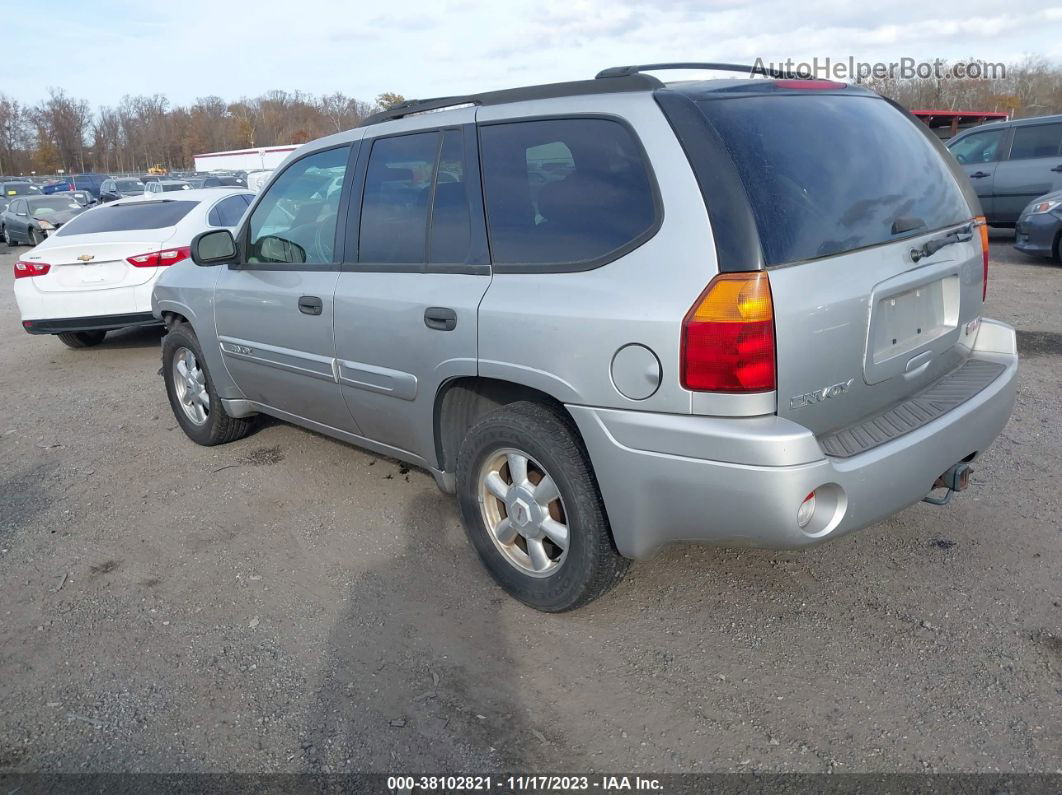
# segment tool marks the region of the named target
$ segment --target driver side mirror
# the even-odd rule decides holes
[[[237,257],[237,249],[235,241],[230,231],[226,229],[204,231],[192,239],[191,248],[191,256],[196,265],[203,266],[234,262]]]

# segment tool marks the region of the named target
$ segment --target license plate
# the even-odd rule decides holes
[[[86,284],[104,282],[104,275],[100,266],[91,264],[83,266],[80,271],[81,282]]]

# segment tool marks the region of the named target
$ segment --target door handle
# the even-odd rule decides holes
[[[424,322],[427,327],[434,330],[450,331],[456,328],[457,322],[457,317],[456,313],[453,309],[442,307],[428,307],[424,313]]]
[[[1062,172],[1062,165],[1059,165],[1052,168],[1051,171],[1056,172]]]
[[[323,303],[321,298],[313,296],[301,296],[298,300],[298,307],[301,312],[308,315],[321,315],[323,310]]]
[[[990,176],[991,173],[980,171],[968,175],[972,178],[982,178]]]

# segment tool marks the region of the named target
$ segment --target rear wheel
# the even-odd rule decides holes
[[[6,245],[13,248],[17,245],[13,238],[12,238],[8,229],[4,225],[3,230],[3,238]]]
[[[94,331],[70,332],[57,334],[59,340],[69,347],[76,349],[91,347],[100,344],[104,339],[106,335],[106,330],[96,330]]]
[[[474,425],[462,442],[458,457],[458,496],[463,523],[470,540],[494,580],[512,596],[534,608],[549,612],[571,610],[597,598],[619,582],[630,564],[613,547],[606,512],[585,450],[569,418],[536,403],[518,402],[493,412]]]
[[[233,418],[227,414],[216,391],[196,336],[188,324],[181,323],[171,328],[162,344],[163,374],[169,400],[176,419],[188,437],[200,445],[209,446],[231,442],[247,436],[253,425],[253,418]]]

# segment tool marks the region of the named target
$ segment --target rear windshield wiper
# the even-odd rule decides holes
[[[973,236],[973,225],[969,224],[961,228],[948,233],[940,237],[929,240],[919,248],[912,248],[910,254],[913,262],[917,262],[926,257],[931,256],[944,247],[952,244],[969,241]]]

